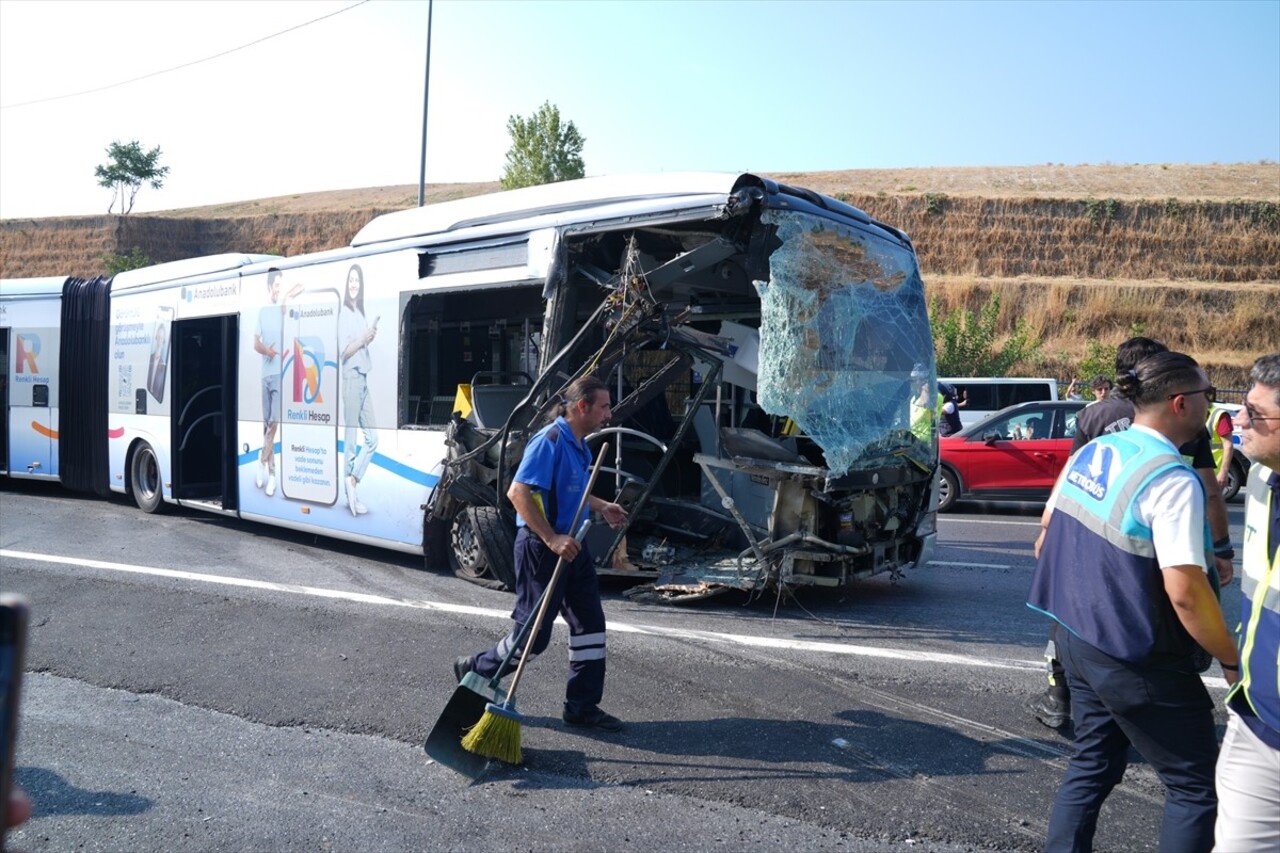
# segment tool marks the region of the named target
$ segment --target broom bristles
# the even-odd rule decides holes
[[[461,742],[462,747],[469,752],[515,765],[521,763],[521,729],[519,717],[514,711],[496,706],[490,703],[480,720],[468,730]]]

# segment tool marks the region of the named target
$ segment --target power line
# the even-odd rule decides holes
[[[0,105],[0,110],[12,109],[91,94],[123,86],[153,77],[169,73],[226,56],[345,12],[369,2],[369,0],[359,0],[349,6],[297,25],[214,55],[136,77],[96,88],[9,105]]]

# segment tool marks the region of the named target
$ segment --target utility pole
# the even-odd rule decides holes
[[[421,151],[421,163],[418,202],[418,207],[425,206],[425,184],[429,91],[431,48],[431,36],[433,0],[428,0],[428,20],[426,50],[423,113]]]

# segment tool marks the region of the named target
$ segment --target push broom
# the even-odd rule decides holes
[[[501,703],[488,703],[481,719],[469,729],[461,743],[462,747],[469,752],[513,764],[521,763],[521,716],[515,709],[516,692],[529,657],[528,649],[538,636],[558,582],[567,562],[562,554],[558,559],[540,604],[505,701]],[[604,443],[597,455],[583,496],[573,517],[575,524],[586,507],[608,445]],[[588,518],[575,536],[580,542],[590,523]]]

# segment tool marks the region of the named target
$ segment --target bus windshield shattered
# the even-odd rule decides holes
[[[681,602],[736,589],[755,592],[803,587],[843,588],[860,579],[925,563],[931,555],[936,517],[933,346],[916,255],[907,236],[835,200],[753,178],[713,208],[677,209],[559,228],[553,236],[537,318],[507,317],[495,335],[511,338],[494,346],[530,368],[518,381],[477,384],[467,390],[473,413],[502,397],[507,406],[451,419],[446,427],[448,454],[429,514],[436,541],[447,543],[459,573],[499,585],[509,571],[512,514],[503,497],[528,437],[556,415],[559,392],[580,374],[596,373],[614,390],[614,421],[591,440],[595,449],[610,444],[596,494],[624,505],[631,516],[623,531],[592,527],[587,542],[600,574],[643,578],[629,593],[641,599]]]
[[[834,473],[880,467],[888,456],[899,455],[926,469],[932,464],[933,450],[909,430],[910,372],[932,361],[932,340],[923,303],[923,290],[913,254],[869,238],[860,231],[805,214],[772,211],[763,218],[776,225],[781,244],[770,258],[771,279],[757,284],[761,302],[761,343],[758,399],[764,411],[789,417],[823,449],[826,465]]]

